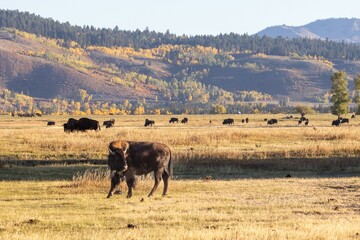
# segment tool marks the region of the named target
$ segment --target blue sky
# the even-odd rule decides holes
[[[97,27],[113,28],[117,25],[120,29],[129,30],[143,30],[147,27],[151,30],[163,32],[169,29],[171,33],[192,35],[201,34],[209,34],[214,35],[233,32],[241,34],[245,33],[252,34],[262,30],[269,26],[280,25],[284,24],[294,26],[303,25],[318,19],[345,17],[350,18],[360,18],[360,0],[246,0],[180,0],[176,1],[170,0],[0,0],[0,8],[5,9],[25,11],[63,22],[67,21],[74,25],[91,25]]]

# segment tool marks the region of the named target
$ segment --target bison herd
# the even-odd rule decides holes
[[[110,198],[114,193],[116,188],[122,181],[126,181],[128,189],[127,198],[131,198],[136,182],[136,176],[146,175],[152,172],[154,175],[154,184],[147,197],[152,196],[158,187],[161,181],[164,181],[163,196],[167,194],[169,181],[173,174],[173,166],[170,148],[165,144],[153,142],[145,142],[123,141],[120,140],[111,142],[108,147],[109,152],[108,159],[108,166],[110,170],[111,179],[111,183],[107,198]],[[88,118],[81,118],[79,119],[69,118],[67,122],[63,125],[65,133],[66,132],[93,130],[100,130],[100,125],[98,121]],[[349,123],[349,118],[339,118],[336,120],[332,121],[332,126],[339,126],[344,123]],[[111,119],[103,122],[103,126],[107,128],[113,127],[115,123],[115,119]],[[297,118],[298,125],[304,124],[309,125],[309,119],[302,116],[301,119]],[[222,123],[224,125],[234,125],[235,122],[233,118],[225,118]],[[278,124],[278,120],[265,118],[264,121],[269,125]],[[155,124],[155,120],[145,119],[144,127],[152,126]],[[170,124],[178,123],[180,119],[172,117],[169,121]],[[180,122],[184,124],[188,123],[189,118],[183,118]],[[249,118],[241,119],[241,123],[249,123]],[[55,122],[50,121],[46,124],[50,126],[55,125]],[[291,115],[282,119],[294,119]],[[355,118],[354,114],[351,118]],[[210,124],[213,122],[210,119]]]
[[[73,118],[69,118],[67,122],[63,126],[65,132],[84,131],[89,130],[101,130],[100,123],[96,120],[88,118],[81,118],[78,120]],[[302,116],[301,118],[295,118],[287,116],[282,118],[286,120],[293,119],[297,121],[298,125],[302,125],[309,126],[309,119]],[[339,126],[344,123],[350,123],[349,118],[340,118],[332,121],[331,126]],[[112,128],[115,124],[115,119],[105,120],[102,125],[108,128]],[[236,121],[232,118],[225,118],[222,123],[224,125],[234,125]],[[278,120],[274,118],[270,119],[265,118],[264,121],[268,124],[266,125],[271,125],[278,124]],[[155,125],[155,120],[145,119],[144,127],[150,127]],[[173,124],[179,122],[178,118],[172,117],[168,122]],[[189,119],[186,117],[180,121],[183,125],[189,122]],[[241,119],[241,123],[246,123],[246,124],[250,122],[249,118]],[[49,126],[55,126],[55,121],[48,121],[47,124]],[[355,113],[350,117],[355,119]],[[210,120],[209,124],[212,124],[212,120]]]

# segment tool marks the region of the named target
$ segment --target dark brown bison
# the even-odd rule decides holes
[[[79,120],[73,119],[75,118],[70,118],[67,123],[64,124],[64,131],[67,132],[79,131],[94,130],[101,130],[99,122],[95,120],[87,118],[80,118]]]
[[[332,126],[340,126],[341,122],[341,120],[339,119],[335,120],[332,121]]]
[[[162,179],[164,182],[163,196],[167,194],[168,184],[169,179],[172,175],[173,168],[171,158],[171,152],[168,146],[162,143],[148,142],[117,141],[112,141],[109,145],[108,165],[111,172],[111,187],[107,197],[110,198],[113,194],[116,187],[120,182],[123,176],[125,177],[128,188],[127,198],[132,198],[132,190],[135,185],[135,175],[142,175],[154,172],[155,183],[148,196],[149,197],[153,195]]]
[[[174,122],[178,123],[178,118],[171,118],[169,121],[169,123],[176,123]]]
[[[77,124],[77,130],[81,131],[92,130],[101,130],[99,122],[95,120],[87,118],[80,118]]]
[[[105,122],[104,120],[103,125],[107,127],[105,128],[108,128],[113,127],[115,123],[115,119],[111,119],[106,121]]]
[[[145,127],[150,126],[151,126],[156,123],[155,122],[154,120],[145,119],[144,127],[145,125]]]
[[[72,132],[77,130],[78,120],[73,118],[69,118],[67,122],[68,123],[66,123],[63,125],[65,133],[66,132]]]
[[[55,122],[53,121],[48,121],[47,124],[47,126],[55,126]]]
[[[356,118],[356,115],[354,114],[352,114],[351,118]]]
[[[225,124],[223,125],[228,124],[229,125],[234,124],[234,119],[230,118],[226,119],[224,119],[222,124]]]
[[[186,124],[188,121],[188,117],[187,119],[186,117],[182,119],[181,122],[181,123]]]
[[[342,118],[341,121],[341,123],[349,123],[349,119],[347,118]]]
[[[267,121],[267,124],[270,125],[277,124],[278,122],[278,120],[276,119],[271,119]]]
[[[249,123],[249,118],[246,118],[245,121],[247,123]]]

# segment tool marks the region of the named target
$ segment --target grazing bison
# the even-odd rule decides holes
[[[307,120],[306,118],[305,125],[308,126],[309,122],[308,118]]]
[[[223,125],[228,124],[230,124],[228,125],[234,124],[234,119],[230,118],[226,119],[224,119],[222,124],[225,124]]]
[[[187,119],[186,117],[182,119],[181,122],[181,123],[186,124],[188,121],[188,117]]]
[[[245,123],[245,119],[242,119],[241,122],[244,123]]]
[[[342,118],[341,121],[341,123],[349,123],[349,119],[347,118]]]
[[[72,132],[78,130],[77,128],[78,122],[78,120],[73,118],[69,118],[67,122],[68,123],[66,123],[63,125],[65,133],[66,132]]]
[[[249,123],[249,118],[246,118],[245,121],[247,123]]]
[[[81,131],[92,130],[101,130],[99,122],[95,120],[87,118],[80,118],[77,124],[77,130]]]
[[[351,118],[356,118],[356,115],[354,114],[352,114]]]
[[[149,197],[153,195],[162,179],[164,182],[163,196],[166,195],[168,186],[168,181],[172,174],[173,168],[171,158],[171,152],[168,146],[162,143],[148,142],[117,141],[112,141],[109,145],[108,165],[111,172],[111,188],[106,198],[110,198],[113,194],[115,188],[120,182],[122,177],[125,177],[128,188],[127,198],[132,198],[132,190],[135,185],[135,175],[142,175],[154,172],[155,183],[148,196]]]
[[[55,122],[53,121],[48,121],[47,124],[47,126],[55,126]]]
[[[277,124],[278,122],[278,120],[276,119],[271,119],[267,121],[267,124],[270,125]]]
[[[174,122],[178,123],[178,118],[171,118],[169,121],[169,123],[176,123]]]
[[[332,121],[332,126],[340,126],[341,120],[339,119],[335,120]]]
[[[145,127],[149,126],[153,126],[151,125],[155,124],[155,121],[147,119],[145,119],[145,124],[144,125]]]
[[[115,123],[115,119],[111,119],[106,121],[105,122],[104,120],[103,125],[107,127],[105,128],[108,128],[113,127]]]
[[[70,118],[67,123],[64,124],[64,131],[67,132],[79,131],[94,130],[100,130],[100,125],[98,121],[92,119],[86,118],[82,118],[78,120],[74,119],[75,118]]]

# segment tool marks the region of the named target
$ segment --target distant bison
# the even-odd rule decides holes
[[[127,197],[132,198],[132,190],[135,185],[135,175],[142,175],[154,172],[155,183],[152,189],[148,195],[148,197],[152,196],[156,190],[162,179],[164,183],[163,195],[166,195],[168,187],[168,181],[172,175],[173,169],[171,158],[171,152],[168,146],[162,143],[148,142],[117,141],[113,141],[109,145],[108,165],[111,172],[111,187],[107,197],[110,198],[113,194],[114,190],[124,176],[128,187],[128,192]]]
[[[67,123],[64,124],[64,131],[67,132],[79,131],[94,130],[101,130],[99,122],[95,120],[87,118],[82,118],[78,120],[74,119],[75,118],[70,118]]]
[[[332,126],[340,126],[341,122],[341,120],[339,119],[335,120],[332,121]]]
[[[178,118],[171,118],[169,121],[169,123],[176,123],[174,122],[178,123]]]
[[[349,123],[349,119],[347,118],[342,118],[341,121],[341,123]]]
[[[249,118],[246,118],[245,121],[247,123],[249,123]]]
[[[181,122],[181,123],[186,124],[188,121],[188,117],[187,119],[186,117],[182,119]]]
[[[47,124],[47,126],[55,126],[55,122],[53,121],[48,121]]]
[[[66,123],[63,125],[65,133],[66,132],[72,132],[77,130],[77,128],[78,120],[73,118],[69,118],[67,122],[68,123]]]
[[[278,122],[278,120],[276,119],[271,119],[267,121],[267,124],[270,125],[277,124]]]
[[[144,125],[145,127],[149,126],[153,126],[151,125],[155,124],[155,121],[147,119],[145,119],[145,124]]]
[[[222,124],[225,124],[223,125],[228,124],[229,125],[234,124],[234,119],[230,118],[226,119],[224,119]]]
[[[77,124],[77,130],[81,131],[92,130],[101,130],[99,122],[95,120],[87,118],[80,118]]]
[[[107,127],[105,128],[108,128],[113,127],[115,123],[115,119],[111,119],[106,121],[105,122],[104,120],[103,125]]]
[[[356,115],[354,114],[352,114],[351,118],[356,118]]]

